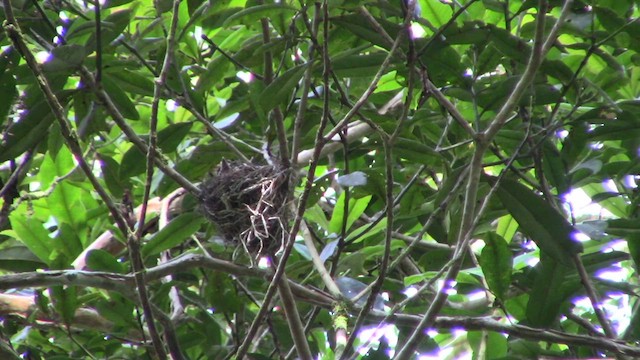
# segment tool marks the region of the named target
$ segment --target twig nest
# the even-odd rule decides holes
[[[261,165],[252,163],[230,162],[223,160],[212,177],[204,181],[201,187],[201,210],[210,221],[215,224],[222,237],[226,240],[235,244],[241,244],[249,254],[256,256],[266,254],[273,254],[281,248],[286,237],[286,203],[289,197],[290,170],[280,165]]]

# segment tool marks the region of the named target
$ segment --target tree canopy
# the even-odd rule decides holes
[[[2,1],[0,42],[0,357],[10,359],[102,358],[243,359],[412,359],[420,356],[484,359],[640,357],[640,309],[637,269],[640,259],[639,167],[640,145],[640,2],[628,0],[488,0],[324,1],[202,0]]]

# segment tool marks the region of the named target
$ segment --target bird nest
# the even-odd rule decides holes
[[[286,237],[286,203],[289,197],[290,181],[290,172],[288,168],[278,165],[260,165],[252,163],[230,162],[223,160],[213,176],[203,182],[201,189],[201,208],[205,216],[215,225],[224,239],[234,244],[241,244],[248,253],[254,256],[271,255],[278,251],[283,245]]]

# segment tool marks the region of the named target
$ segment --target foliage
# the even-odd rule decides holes
[[[339,0],[303,1],[106,0],[99,7],[84,1],[3,1],[0,41],[0,140],[0,298],[2,357],[7,358],[241,358],[413,358],[418,352],[446,357],[501,358],[640,356],[640,317],[636,270],[640,259],[637,182],[640,129],[639,2],[630,0],[540,1],[477,0],[400,2]],[[252,228],[256,234],[284,221],[283,246],[273,258],[255,256],[228,239],[201,215],[199,183],[220,171],[223,162],[293,168],[295,189],[284,203],[258,201],[284,217],[262,216],[265,225]],[[254,221],[260,210],[247,204],[239,209]]]

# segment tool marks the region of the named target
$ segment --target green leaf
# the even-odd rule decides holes
[[[128,96],[120,87],[117,83],[112,80],[106,75],[102,80],[103,86],[106,92],[110,97],[114,104],[120,112],[124,117],[133,120],[139,120],[140,116],[135,106]]]
[[[381,52],[377,52],[372,54],[351,54],[343,56],[338,55],[332,62],[332,68],[338,77],[358,77],[363,76],[370,77],[377,73],[380,66],[383,62],[387,55]]]
[[[6,67],[9,65],[10,55],[0,54],[0,99],[4,99],[0,103],[0,118],[3,122],[7,116],[18,94],[18,91],[16,87],[16,81],[13,74],[12,69]],[[18,53],[14,51],[13,53]]]
[[[42,223],[34,218],[26,217],[17,212],[13,212],[10,216],[11,225],[17,236],[16,239],[21,242],[35,255],[44,263],[48,265],[51,260],[50,258],[55,249],[53,243],[53,239],[49,237],[49,233],[45,229]]]
[[[82,65],[87,54],[84,46],[73,44],[69,44],[56,47],[51,51],[50,59],[43,64],[42,65],[42,69],[47,72],[64,71],[77,69]]]
[[[154,235],[142,249],[141,252],[143,257],[152,256],[176,246],[195,233],[200,227],[203,221],[203,219],[201,215],[194,213],[185,213],[172,220],[169,224]]]
[[[526,315],[529,325],[536,327],[546,328],[551,326],[559,316],[562,309],[562,304],[566,298],[564,287],[564,282],[566,274],[570,272],[570,268],[565,266],[551,258],[543,256],[537,267],[539,267],[539,272],[536,277],[533,288],[532,288],[527,306]]]
[[[154,90],[154,83],[147,77],[135,72],[124,69],[115,69],[111,71],[105,71],[104,73],[108,75],[112,81],[118,85],[123,90],[134,94],[146,96],[153,96]]]
[[[369,195],[358,199],[350,198],[348,204],[348,212],[345,231],[348,231],[353,223],[363,214],[373,196]],[[331,233],[340,234],[344,220],[345,200],[345,196],[346,192],[342,192],[334,208],[334,211],[331,218],[329,226],[329,230]]]
[[[499,219],[498,224],[496,230],[496,234],[503,238],[508,242],[510,242],[517,231],[518,225],[514,218],[510,215],[505,215]]]
[[[432,25],[438,28],[444,25],[448,22],[451,17],[453,12],[451,6],[443,3],[426,0],[427,1],[420,1],[420,6],[424,14],[428,14],[428,18]]]
[[[103,178],[108,189],[116,198],[121,198],[126,188],[130,188],[131,186],[130,178],[128,177],[121,178],[119,175],[120,164],[119,164],[111,157],[98,154],[97,156],[100,160],[100,166],[103,176]]]
[[[88,251],[87,256],[87,265],[91,270],[98,271],[102,271],[116,273],[124,273],[126,272],[124,267],[113,255],[106,251],[99,249]]]
[[[368,21],[368,20],[359,14],[351,14],[332,18],[332,24],[338,25],[362,39],[369,42],[373,45],[387,49],[392,45],[386,41],[384,36],[374,29]],[[400,30],[400,26],[387,20],[383,19],[377,18],[378,23],[384,28],[388,35],[394,38]]]
[[[302,76],[309,65],[307,64],[301,64],[303,65],[298,65],[286,71],[265,88],[261,95],[260,94],[259,102],[263,110],[267,111],[273,109],[279,104],[292,97],[292,91],[298,84]]]
[[[47,203],[50,209],[52,215],[56,218],[59,223],[65,223],[70,225],[77,230],[84,224],[85,218],[86,210],[80,200],[81,198],[81,189],[64,181],[57,185],[52,193],[47,199]]]
[[[291,16],[297,9],[293,7],[285,5],[281,3],[275,3],[273,4],[267,4],[248,7],[228,17],[223,23],[223,27],[226,27],[235,22],[241,19],[245,20],[249,23],[254,23],[261,18],[274,17],[281,15]]]
[[[157,146],[165,153],[169,153],[175,151],[176,149],[190,131],[192,127],[193,123],[189,122],[184,122],[180,123],[172,124],[159,131],[157,135],[158,141]]]
[[[50,126],[53,122],[54,118],[46,101],[40,95],[40,100],[35,105],[31,107],[29,112],[24,118],[8,127],[7,135],[0,144],[0,163],[17,158],[26,151],[34,147],[39,143],[46,139],[46,134]]]
[[[0,269],[16,272],[22,272],[33,271],[46,265],[36,257],[27,247],[19,245],[21,246],[15,246],[2,248],[0,252]]]
[[[107,48],[109,44],[122,34],[125,29],[131,24],[131,18],[134,13],[133,9],[121,9],[113,12],[101,20],[101,40],[103,49]],[[95,23],[89,22],[90,26],[87,30],[92,34],[85,45],[88,53],[95,51],[97,43],[97,39],[95,35]]]
[[[188,134],[193,124],[190,122],[186,122],[169,125],[157,133],[157,147],[166,154],[174,151]],[[119,173],[119,178],[118,182],[126,182],[132,177],[144,173],[146,166],[146,155],[135,146],[131,146],[124,154],[120,164]],[[146,135],[141,138],[146,139]]]
[[[386,228],[387,223],[387,219],[384,218],[376,224],[371,229],[370,224],[365,224],[355,229],[349,233],[346,239],[347,241],[351,241],[355,239],[356,243],[364,241],[364,240],[381,232]]]
[[[329,221],[328,221],[322,209],[317,203],[312,206],[307,208],[304,214],[304,218],[308,221],[319,226],[323,229],[328,231],[330,227]]]
[[[481,253],[479,259],[479,263],[489,288],[495,295],[499,299],[504,301],[506,297],[511,281],[511,276],[513,263],[513,259],[507,243],[503,238],[492,232],[488,232],[484,239],[486,244]]]
[[[77,294],[77,288],[74,286],[54,286],[49,289],[54,307],[61,316],[63,321],[66,325],[70,325],[74,319],[76,310],[79,306]]]
[[[576,231],[560,213],[548,203],[525,186],[514,180],[504,178],[498,186],[497,194],[503,204],[519,225],[521,230],[537,244],[540,249],[564,265],[572,265],[572,256],[582,251],[582,245],[573,239],[573,235]]]

